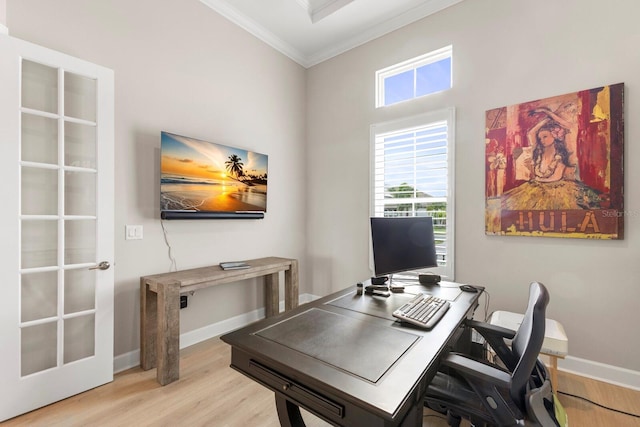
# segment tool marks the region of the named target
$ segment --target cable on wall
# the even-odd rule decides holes
[[[485,317],[484,321],[487,322],[489,321],[490,313],[489,315],[490,299],[490,295],[486,288],[482,291],[485,295],[485,304],[484,308],[485,312]]]
[[[175,259],[172,254],[172,249],[168,239],[168,235],[167,231],[165,227],[164,220],[161,219],[161,224],[165,243],[168,249],[168,255],[170,262],[169,272],[170,271],[177,271],[177,264]]]

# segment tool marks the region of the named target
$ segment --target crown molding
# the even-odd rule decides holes
[[[348,4],[355,0],[324,0],[324,2],[318,6],[314,8],[314,7],[309,0],[295,0],[307,13],[312,23],[316,23],[338,10],[342,8]]]
[[[312,23],[315,23],[319,21],[337,11],[355,0],[333,0],[331,1],[327,1],[319,7],[315,9],[311,8],[309,11],[309,13]]]
[[[432,0],[427,3],[404,12],[380,24],[376,25],[361,33],[329,48],[321,50],[306,58],[306,68],[311,67],[382,36],[426,17],[465,0]]]
[[[354,36],[346,38],[344,41],[309,55],[305,54],[278,37],[258,23],[238,11],[223,0],[199,0],[224,17],[247,31],[305,68],[309,68],[322,62],[398,29],[465,0],[430,0],[379,24],[374,25]],[[324,5],[320,10],[330,6],[334,7],[341,3],[340,7],[354,0],[336,0]],[[295,0],[299,5],[306,8],[311,15],[313,13],[308,0]]]
[[[238,11],[223,0],[199,0],[233,23],[237,25],[264,42],[306,68],[306,59],[305,55],[286,42],[279,38],[256,22]]]
[[[295,0],[303,9],[309,13],[311,12],[312,8],[312,7],[309,1],[307,0]]]

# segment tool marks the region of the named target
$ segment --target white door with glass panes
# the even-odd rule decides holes
[[[4,35],[0,35],[0,140],[2,151],[0,170],[1,195],[0,228],[3,242],[0,253],[0,421],[10,418],[111,381],[113,377],[113,267],[114,238],[113,227],[113,108],[113,72],[105,68]]]

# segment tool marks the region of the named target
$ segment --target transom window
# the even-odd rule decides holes
[[[373,163],[372,168],[372,216],[381,217],[414,216],[429,216],[433,217],[438,263],[437,273],[453,280],[454,243],[453,152],[454,108],[442,111],[372,126]]]
[[[383,69],[376,72],[376,107],[382,107],[449,89],[452,87],[452,46],[443,48]]]

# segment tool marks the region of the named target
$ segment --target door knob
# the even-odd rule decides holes
[[[97,265],[93,267],[90,267],[89,270],[93,270],[97,269],[102,270],[106,270],[110,268],[110,263],[106,261],[102,261]]]

